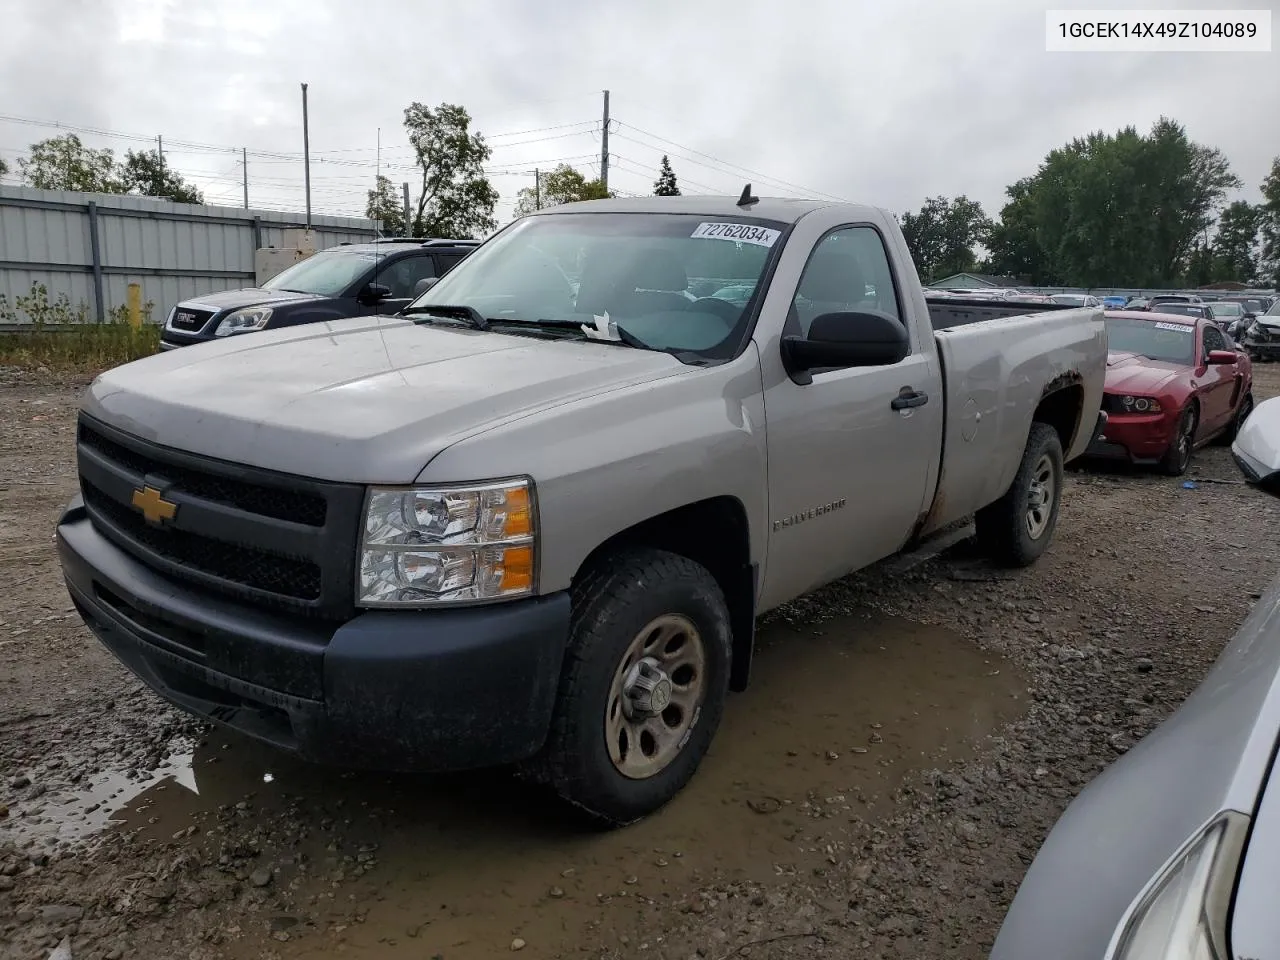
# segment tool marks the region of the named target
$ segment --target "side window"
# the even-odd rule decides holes
[[[465,254],[437,254],[436,257],[440,276],[442,276],[464,258]]]
[[[1216,325],[1212,326],[1207,325],[1204,329],[1204,344],[1206,355],[1209,351],[1216,350],[1228,350],[1232,349],[1227,342],[1225,337]]]
[[[406,257],[393,263],[380,274],[377,282],[391,288],[391,298],[400,299],[412,297],[414,288],[418,281],[438,275],[432,257],[426,254]]]
[[[897,295],[882,239],[874,229],[865,225],[837,229],[822,239],[812,253],[802,275],[793,304],[793,313],[805,337],[816,316],[834,312],[877,312],[901,321]]]

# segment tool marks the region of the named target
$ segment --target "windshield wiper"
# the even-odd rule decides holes
[[[510,318],[488,318],[489,324],[501,324],[517,327],[521,326],[560,330],[573,331],[579,334],[583,339],[587,339],[587,335],[582,331],[582,322],[573,320],[544,318],[533,320]],[[618,336],[617,341],[634,348],[647,350],[653,349],[636,337],[619,326],[614,325]],[[592,342],[611,342],[606,339]]]
[[[421,315],[434,318],[453,320],[464,323],[476,330],[489,330],[489,322],[475,308],[464,305],[424,305],[422,306],[407,306],[398,312],[402,315]]]

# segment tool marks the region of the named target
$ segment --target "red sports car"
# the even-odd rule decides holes
[[[1187,471],[1194,449],[1216,438],[1229,443],[1253,408],[1251,359],[1237,348],[1214,322],[1200,318],[1154,312],[1117,310],[1104,313],[1110,346],[1102,409],[1109,415],[1103,434],[1089,446],[1088,455],[1156,465],[1169,475],[1181,475]]]

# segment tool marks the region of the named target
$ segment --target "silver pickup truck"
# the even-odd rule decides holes
[[[1055,529],[1064,462],[1082,453],[1099,426],[1107,343],[1100,310],[954,301],[928,304],[895,218],[879,208],[758,198],[645,198],[560,206],[519,220],[496,235],[399,314],[334,321],[194,346],[114,368],[91,384],[80,416],[76,449],[81,490],[56,529],[69,594],[92,631],[138,676],[176,705],[313,760],[388,769],[449,769],[514,764],[599,820],[620,825],[653,812],[689,782],[717,729],[729,692],[747,685],[756,615],[974,516],[978,538],[998,561],[1027,565],[1044,551]]]

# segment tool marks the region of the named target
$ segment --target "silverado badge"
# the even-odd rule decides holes
[[[133,506],[141,512],[147,522],[156,525],[172,520],[176,514],[178,505],[163,498],[161,491],[150,486],[146,486],[134,490],[131,501]]]

